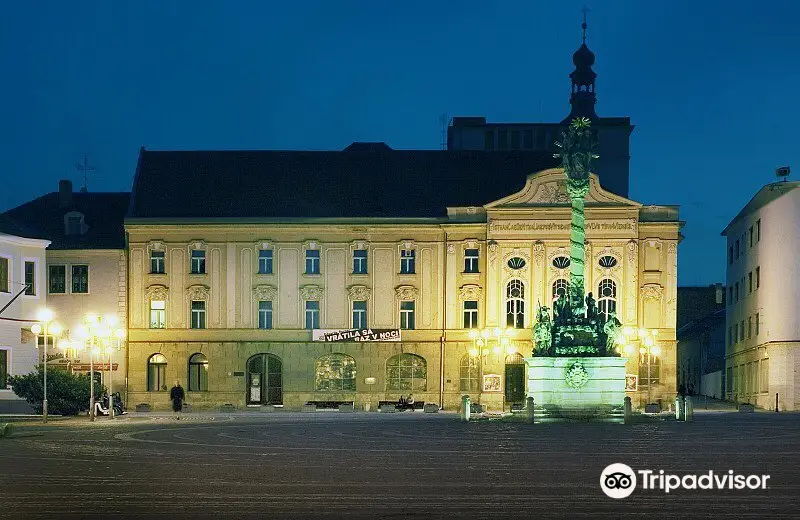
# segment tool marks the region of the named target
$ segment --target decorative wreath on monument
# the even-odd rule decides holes
[[[568,386],[576,389],[585,386],[589,380],[589,374],[581,362],[576,362],[565,369],[565,380]]]

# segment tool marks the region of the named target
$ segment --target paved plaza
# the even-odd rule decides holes
[[[800,507],[800,414],[697,412],[695,422],[656,421],[633,424],[564,424],[532,425],[521,422],[486,421],[462,423],[455,414],[402,413],[398,414],[320,412],[237,415],[187,414],[179,421],[159,416],[126,417],[112,422],[103,418],[93,425],[80,418],[17,427],[12,438],[0,439],[0,518],[166,518],[404,518],[408,517],[491,518],[714,518],[798,518]],[[630,497],[618,500],[606,497],[599,485],[601,471],[616,461],[640,469],[680,474],[714,472],[771,475],[766,490],[676,490],[666,495],[663,491],[636,489]]]

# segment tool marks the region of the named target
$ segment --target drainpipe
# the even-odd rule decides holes
[[[448,241],[448,236],[446,230],[444,234],[443,276],[442,293],[443,291],[441,321],[442,319],[442,330],[440,338],[440,370],[439,407],[443,410],[443,403],[445,376],[445,348],[447,296],[447,265],[448,261],[447,257]]]

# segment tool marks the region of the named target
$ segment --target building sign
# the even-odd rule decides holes
[[[501,392],[501,376],[498,374],[487,374],[483,376],[483,391],[488,392]]]
[[[400,329],[340,329],[336,330],[326,329],[315,329],[311,332],[313,341],[330,342],[397,342],[401,341]]]
[[[516,235],[534,233],[564,233],[569,234],[571,227],[571,221],[567,219],[559,220],[504,220],[491,220],[488,225],[488,231],[493,234],[506,235]],[[617,234],[628,236],[637,232],[637,221],[633,218],[628,219],[586,220],[584,226],[587,235],[598,233],[609,234]]]
[[[96,362],[92,364],[86,363],[80,362],[82,363],[72,363],[70,366],[73,371],[81,372],[85,371],[87,372],[91,370],[96,371],[109,371],[109,363],[98,363]],[[116,363],[112,363],[113,371],[117,371],[120,366]]]

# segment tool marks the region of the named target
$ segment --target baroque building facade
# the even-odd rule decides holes
[[[459,160],[468,152],[422,152],[427,159],[408,159],[419,152],[364,151],[353,162],[352,152],[296,152],[289,158],[276,152],[153,152],[141,151],[126,229],[129,252],[129,334],[127,403],[167,409],[169,388],[178,380],[187,390],[187,402],[199,409],[224,405],[299,408],[309,402],[354,402],[357,409],[375,409],[380,401],[397,401],[401,394],[454,410],[465,393],[489,409],[503,409],[524,401],[525,390],[518,385],[523,360],[533,349],[531,330],[537,305],[548,305],[568,281],[570,205],[561,168],[538,168],[526,177],[517,170],[500,170],[508,158],[492,152],[493,167],[473,157],[467,166]],[[595,293],[600,310],[615,311],[625,326],[659,329],[660,356],[651,362],[649,381],[638,352],[629,357],[627,371],[634,377],[630,392],[635,404],[643,405],[649,383],[654,400],[669,402],[675,395],[677,252],[681,224],[676,206],[646,206],[606,191],[593,174],[586,206],[587,291]],[[362,188],[361,199],[352,196],[361,179],[358,171],[334,180],[319,173],[313,178],[323,186],[301,187],[280,198],[299,173],[287,164],[301,154],[305,162],[339,170],[338,162],[361,165],[369,173],[372,159],[383,165],[401,165],[405,189],[388,190],[379,183],[401,178],[387,173]],[[493,335],[476,355],[473,329],[502,330],[512,348],[500,349]],[[309,197],[325,194],[317,201],[328,215],[295,217]],[[372,329],[374,335],[355,341],[352,330]],[[429,170],[419,165],[432,161],[440,168]],[[164,181],[187,188],[181,194]],[[258,186],[258,179],[268,179],[270,187]],[[315,154],[337,154],[318,161]],[[553,162],[540,154],[540,165]],[[486,196],[504,189],[503,197]]]

